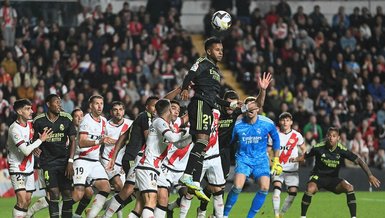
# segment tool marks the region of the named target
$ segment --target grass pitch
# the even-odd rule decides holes
[[[328,192],[320,192],[314,196],[308,211],[307,217],[314,218],[338,218],[349,217],[349,211],[346,202],[346,198],[345,194],[338,195]],[[364,218],[384,217],[385,209],[384,210],[385,200],[385,192],[356,192],[357,204],[357,217]],[[248,211],[255,194],[253,193],[241,193],[237,202],[230,213],[230,217],[246,217]],[[12,209],[16,202],[16,198],[0,198],[0,216],[5,218],[12,217]],[[292,206],[286,214],[285,217],[290,218],[300,218],[300,204],[303,193],[299,193],[296,198]],[[270,192],[267,197],[264,205],[256,217],[274,217],[272,209],[272,196]],[[200,203],[196,199],[194,199],[188,217],[196,217],[196,209]],[[36,218],[49,218],[48,209],[44,209],[34,216]],[[132,202],[131,204],[124,208],[124,217],[127,217],[127,215],[134,205]],[[212,204],[209,204],[207,215],[211,214],[212,208]],[[286,193],[281,195],[281,203],[287,195]],[[174,217],[178,217],[179,210],[174,211]],[[173,195],[170,199],[174,200],[177,196]],[[34,198],[32,202],[36,201],[38,198]],[[76,208],[77,204],[73,207]]]

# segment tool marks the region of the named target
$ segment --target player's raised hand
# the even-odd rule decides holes
[[[370,177],[369,175],[369,179],[370,185],[371,183],[374,187],[379,188],[380,186],[380,182],[375,176],[371,175]]]
[[[261,89],[267,89],[267,88],[272,80],[272,76],[270,72],[264,72],[261,79],[261,77],[258,77],[258,84]]]
[[[52,134],[53,132],[51,128],[47,128],[49,129],[44,129],[43,133],[40,134],[39,132],[39,139],[43,142],[47,140]]]
[[[182,100],[188,100],[189,98],[189,91],[187,90],[183,90],[180,94]]]

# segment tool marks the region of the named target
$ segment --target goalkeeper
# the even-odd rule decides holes
[[[236,166],[233,186],[230,191],[227,198],[224,211],[224,217],[228,217],[230,211],[237,200],[239,193],[242,191],[246,178],[252,175],[257,182],[260,188],[253,200],[249,211],[247,217],[254,217],[262,206],[268,193],[270,181],[270,168],[269,159],[267,153],[267,146],[268,136],[272,137],[274,154],[273,165],[271,171],[272,175],[279,175],[282,171],[282,167],[279,162],[280,142],[278,133],[273,121],[266,117],[258,115],[259,108],[253,97],[248,97],[245,101],[248,107],[248,111],[242,116],[238,120],[235,125],[233,132],[232,140],[239,140],[239,145],[236,154]]]

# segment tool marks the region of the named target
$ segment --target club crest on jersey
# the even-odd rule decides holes
[[[20,138],[19,134],[15,133],[13,137],[14,137],[14,138],[17,143],[20,139]]]
[[[261,129],[257,128],[259,129],[256,129],[257,134],[261,134]]]
[[[294,139],[289,139],[289,143],[291,144],[295,143],[296,140]]]
[[[65,128],[63,124],[60,124],[59,128],[62,132]]]
[[[339,159],[340,159],[340,155],[338,154],[336,154],[336,158]]]

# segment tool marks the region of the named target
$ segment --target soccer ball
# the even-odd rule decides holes
[[[232,20],[231,16],[228,12],[219,10],[221,11],[217,11],[213,14],[211,22],[212,25],[215,30],[222,31],[227,30],[231,25]]]

